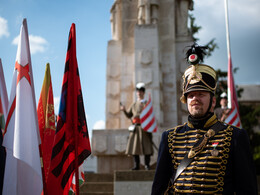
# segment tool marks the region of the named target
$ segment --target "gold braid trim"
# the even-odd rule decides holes
[[[181,190],[175,189],[175,192],[179,193],[183,193],[188,194],[188,193],[199,194],[215,194],[220,190],[210,191],[206,191],[192,190]],[[222,188],[221,192],[223,190]],[[221,194],[220,192],[219,194]]]
[[[206,144],[209,138],[213,137],[215,135],[215,131],[211,129],[209,129],[206,134],[205,134],[203,139],[201,143],[197,146],[192,148],[190,151],[188,155],[188,158],[192,158],[202,151]]]
[[[181,183],[175,183],[174,186],[179,186],[190,187],[205,188],[215,188],[219,185],[215,184],[213,185],[207,184],[195,184],[191,183],[193,184],[186,183],[188,184],[184,183],[185,184]]]

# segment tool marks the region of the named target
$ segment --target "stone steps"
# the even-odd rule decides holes
[[[145,171],[147,170],[132,171],[126,170],[124,171],[115,171],[114,174],[104,173],[86,173],[85,176],[86,181],[80,188],[80,195],[102,195],[100,194],[109,195],[143,195],[147,195],[151,194],[151,189],[153,178],[156,170]]]
[[[114,179],[113,174],[95,173],[87,173],[85,174],[85,178],[86,182],[80,187],[80,195],[90,195],[90,194],[94,195],[98,195],[102,194],[107,195],[113,195],[114,193]]]

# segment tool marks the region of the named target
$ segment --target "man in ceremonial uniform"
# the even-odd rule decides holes
[[[139,155],[145,155],[145,169],[148,170],[150,169],[150,157],[153,153],[152,138],[152,133],[147,132],[142,129],[141,124],[140,115],[146,103],[146,100],[144,99],[145,91],[145,84],[143,83],[137,83],[136,88],[137,101],[136,101],[132,104],[128,110],[125,109],[125,106],[121,105],[121,110],[124,111],[125,115],[129,118],[130,118],[133,124],[133,128],[131,129],[128,141],[126,150],[126,154],[131,155],[133,155],[134,159],[134,166],[132,170],[139,170],[140,168],[140,159]]]
[[[204,48],[194,44],[187,52],[187,59],[192,65],[187,68],[183,76],[183,94],[180,100],[187,105],[189,114],[187,123],[168,130],[163,132],[160,145],[156,170],[152,188],[152,195],[171,194],[220,194],[253,195],[257,194],[257,187],[256,176],[252,156],[250,150],[249,139],[246,131],[219,121],[214,113],[214,108],[217,100],[214,96],[216,88],[216,73],[214,69],[207,65],[199,64],[199,61],[203,61]]]
[[[224,91],[220,96],[221,100],[220,98],[220,103],[221,107],[216,108],[214,112],[215,112],[216,115],[219,120],[224,122],[228,115],[230,111],[231,110],[227,107],[228,103],[227,95]]]

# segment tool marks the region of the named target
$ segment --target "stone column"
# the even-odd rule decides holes
[[[135,83],[142,82],[146,83],[146,92],[147,100],[150,93],[152,99],[154,112],[155,112],[156,118],[159,124],[163,121],[163,113],[161,107],[162,101],[162,93],[160,85],[161,85],[161,73],[159,64],[159,41],[158,30],[157,25],[136,25],[135,30]]]

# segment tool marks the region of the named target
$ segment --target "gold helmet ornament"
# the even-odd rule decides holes
[[[198,46],[195,42],[186,53],[186,58],[189,64],[191,64],[185,71],[183,75],[183,93],[180,99],[182,103],[186,103],[187,101],[187,94],[192,91],[207,91],[215,95],[216,87],[216,71],[210,66],[204,64],[200,64],[200,62],[203,62],[203,56],[206,54],[205,51],[208,48],[204,46]]]

